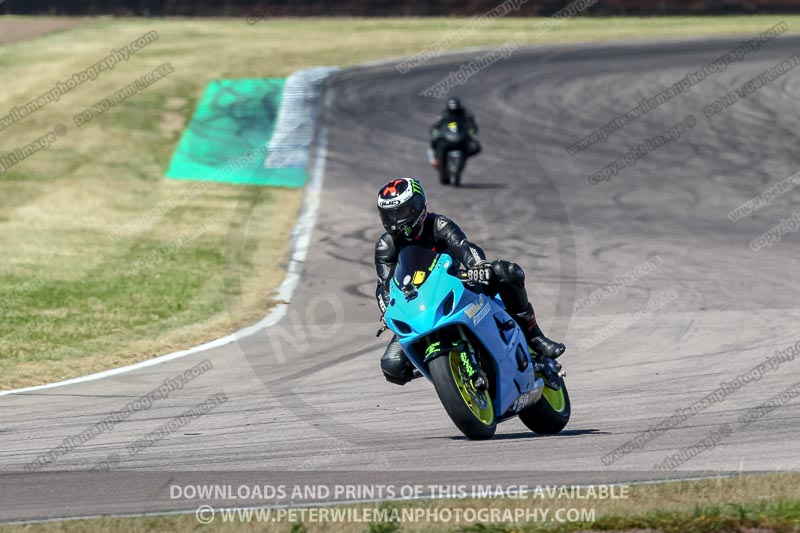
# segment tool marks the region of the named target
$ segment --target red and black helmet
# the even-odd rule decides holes
[[[391,181],[381,188],[379,192],[377,206],[385,230],[395,238],[410,240],[420,234],[427,214],[426,201],[426,196],[420,184],[416,179],[406,178],[399,178]]]

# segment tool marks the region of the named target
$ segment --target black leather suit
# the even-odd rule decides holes
[[[458,111],[447,111],[438,117],[436,122],[430,127],[431,139],[431,147],[434,151],[438,160],[443,161],[446,151],[455,148],[465,148],[467,157],[475,156],[481,151],[481,147],[475,137],[478,132],[478,127],[473,115],[463,110]],[[443,138],[444,133],[447,128],[447,124],[454,121],[459,122],[468,134],[465,147],[455,147]]]

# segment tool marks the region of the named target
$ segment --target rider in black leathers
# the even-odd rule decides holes
[[[430,162],[439,170],[443,184],[446,180],[446,166],[444,162],[447,151],[455,148],[464,149],[466,158],[476,155],[481,151],[481,147],[475,136],[478,132],[478,127],[473,115],[466,110],[458,98],[450,97],[444,110],[430,129],[431,140],[430,145],[434,159]],[[459,122],[467,134],[464,146],[455,147],[444,138],[444,133],[450,122]]]
[[[524,271],[516,263],[500,260],[488,262],[482,249],[469,241],[464,233],[456,223],[444,216],[427,212],[426,197],[418,180],[403,178],[391,181],[379,191],[378,208],[386,232],[377,240],[375,248],[375,263],[378,279],[376,295],[381,312],[385,312],[389,299],[389,286],[400,250],[407,245],[420,245],[438,252],[448,253],[456,261],[468,269],[470,279],[488,280],[487,293],[499,294],[508,312],[517,322],[524,331],[531,349],[539,356],[557,359],[564,351],[566,347],[545,337],[538,325],[524,285]],[[414,368],[403,352],[396,335],[390,343],[381,359],[381,366],[387,381],[402,385],[414,378]]]

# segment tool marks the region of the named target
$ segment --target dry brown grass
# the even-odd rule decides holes
[[[250,68],[228,73],[220,62],[196,66],[215,44],[198,45],[192,34],[164,30],[164,22],[100,20],[65,33],[51,33],[29,41],[16,42],[0,48],[2,78],[15,80],[0,93],[0,115],[26,102],[105,56],[113,46],[117,48],[160,25],[161,39],[112,69],[0,132],[0,153],[31,142],[60,122],[70,130],[48,150],[35,154],[0,177],[0,243],[5,259],[0,267],[0,294],[8,304],[0,318],[0,388],[13,388],[58,380],[127,364],[217,338],[263,317],[270,305],[271,292],[283,279],[289,236],[302,199],[302,191],[216,184],[163,212],[149,225],[115,240],[113,231],[182,195],[192,184],[162,177],[180,134],[208,80],[226,77],[271,76],[266,69],[253,72],[257,49],[249,50]],[[70,117],[167,60],[174,62],[177,72],[79,129],[72,124]],[[199,230],[201,235],[177,246],[183,237]],[[237,254],[231,254],[231,243],[238,244]],[[33,291],[23,288],[34,281]]]

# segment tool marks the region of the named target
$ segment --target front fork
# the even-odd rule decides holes
[[[485,372],[481,367],[477,357],[476,352],[462,326],[458,326],[457,329],[460,338],[456,340],[452,340],[440,339],[430,344],[423,359],[423,363],[427,363],[434,358],[456,352],[460,358],[460,363],[465,370],[470,382],[478,392],[483,392],[489,389],[489,381]]]
[[[461,339],[455,343],[457,346],[462,363],[467,369],[470,380],[475,388],[478,392],[484,392],[488,390],[489,382],[485,372],[481,367],[477,357],[476,351],[469,341],[463,326],[458,325],[458,329]]]

